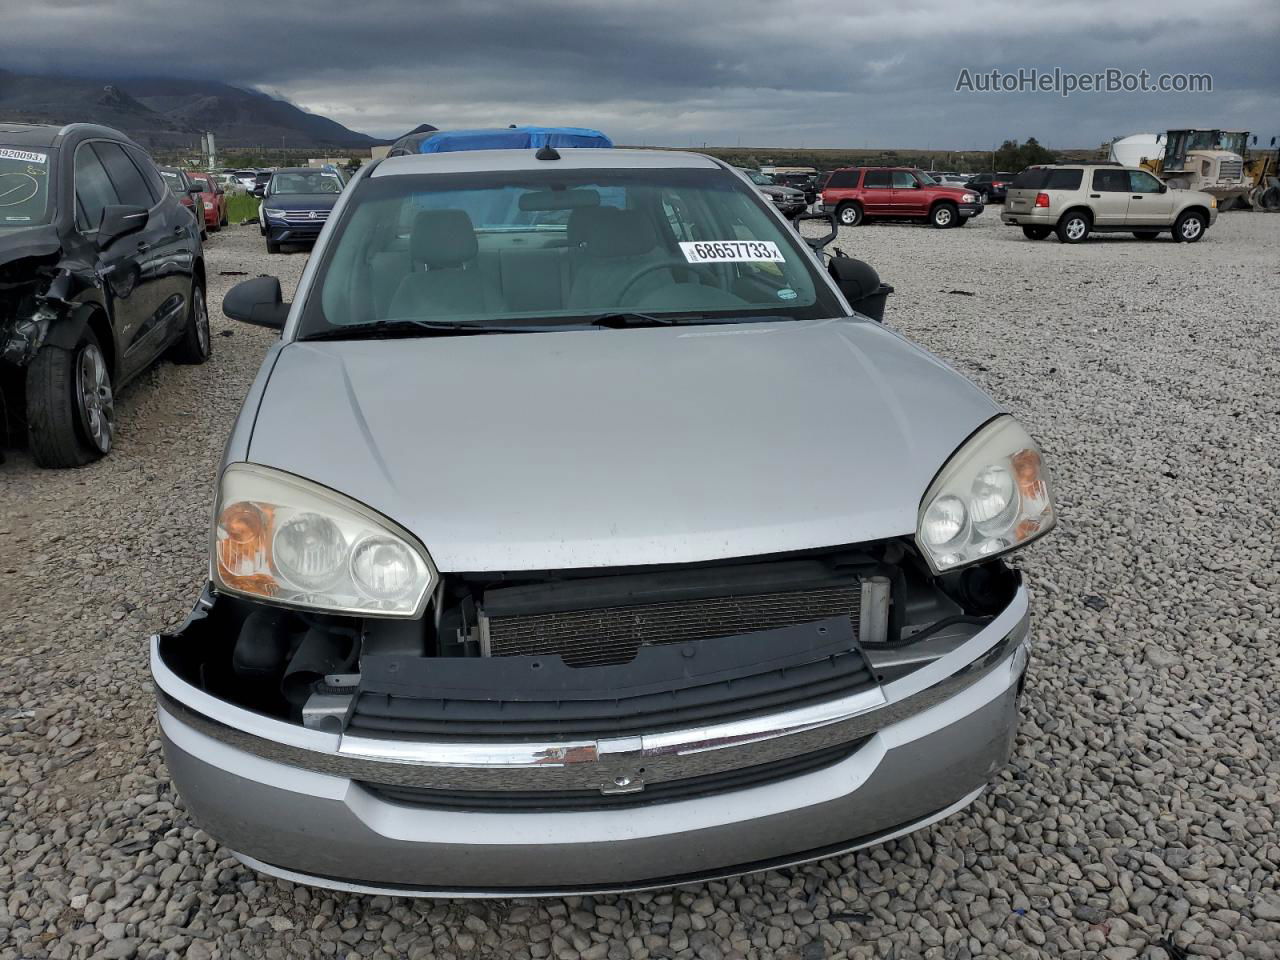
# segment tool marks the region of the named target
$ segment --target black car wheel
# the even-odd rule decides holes
[[[1070,211],[1062,217],[1057,226],[1056,233],[1060,242],[1074,244],[1083,242],[1088,238],[1091,228],[1091,222],[1088,214],[1081,211]]]
[[[114,422],[114,398],[109,367],[98,341],[87,326],[71,350],[47,344],[41,348],[26,371],[26,397],[29,447],[36,462],[42,467],[65,468],[87,464],[109,452],[112,442]]]
[[[267,239],[266,242],[266,250],[268,254],[276,254],[280,253],[281,247],[280,243]]]
[[[1046,238],[1052,230],[1050,228],[1041,226],[1025,226],[1022,228],[1025,238],[1038,241]]]
[[[211,338],[209,317],[204,289],[197,282],[193,287],[186,321],[181,339],[173,346],[171,356],[174,361],[181,364],[203,364],[211,355]]]
[[[840,206],[837,211],[837,219],[840,225],[851,227],[857,226],[863,222],[863,209],[856,203],[845,203]]]
[[[985,205],[990,202],[990,196],[988,192],[984,190],[979,192],[980,201]]]
[[[1197,242],[1203,237],[1207,223],[1205,217],[1200,213],[1193,211],[1187,211],[1180,215],[1175,223],[1173,234],[1174,238],[1177,242],[1187,242],[1192,243]]]

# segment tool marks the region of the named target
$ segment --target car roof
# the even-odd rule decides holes
[[[700,154],[661,150],[585,148],[559,148],[560,160],[537,160],[535,151],[530,149],[465,151],[388,157],[380,162],[370,176],[378,177],[399,175],[523,171],[566,169],[712,169],[722,166],[718,161]]]
[[[285,173],[286,174],[306,174],[310,173],[327,174],[332,175],[337,171],[318,167],[284,167],[270,172],[272,175]]]
[[[97,124],[79,123],[61,125],[49,124],[35,124],[11,122],[0,122],[0,140],[10,145],[54,147],[66,136],[72,133],[110,138],[129,143],[134,143],[129,137],[117,130]]]

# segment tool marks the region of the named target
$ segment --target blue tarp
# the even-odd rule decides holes
[[[576,147],[609,148],[614,145],[608,136],[597,130],[586,128],[521,126],[512,128],[457,130],[443,130],[432,134],[422,141],[419,147],[421,153],[451,152],[477,150],[536,148],[548,145],[555,147]]]

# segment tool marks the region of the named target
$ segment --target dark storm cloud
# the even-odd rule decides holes
[[[1272,0],[1232,0],[1212,6],[1180,0],[1150,9],[1094,0],[1072,6],[996,0],[959,6],[937,0],[844,4],[771,0],[640,3],[535,0],[525,3],[295,0],[190,4],[149,0],[84,0],[41,4],[7,16],[0,38],[0,66],[21,70],[75,69],[94,76],[183,75],[257,86],[359,129],[389,135],[423,121],[450,126],[515,122],[575,123],[601,126],[626,143],[986,147],[1008,136],[1032,136],[1060,146],[1089,146],[1111,136],[1181,124],[1263,127],[1273,123],[1273,97],[1280,78],[1275,50],[1280,14]],[[1075,72],[1120,69],[1213,74],[1213,94],[1080,94],[1065,100],[1052,94],[956,94],[959,72],[1056,66]],[[1223,23],[1248,24],[1247,29],[1223,30]]]

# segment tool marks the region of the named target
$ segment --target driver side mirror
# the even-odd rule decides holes
[[[124,236],[134,233],[145,227],[149,220],[149,213],[147,209],[139,206],[123,205],[107,205],[103,210],[97,233],[97,242],[100,247],[105,248]]]
[[[283,329],[289,310],[289,304],[283,302],[280,282],[276,277],[262,276],[238,284],[225,295],[222,306],[224,315],[231,319],[279,330]]]
[[[1166,183],[1160,183],[1159,186],[1158,192],[1162,194],[1166,193],[1169,189]]]
[[[878,322],[882,322],[887,298],[894,288],[880,281],[878,274],[868,263],[844,256],[833,256],[829,262],[828,270],[841,292],[856,311]]]

